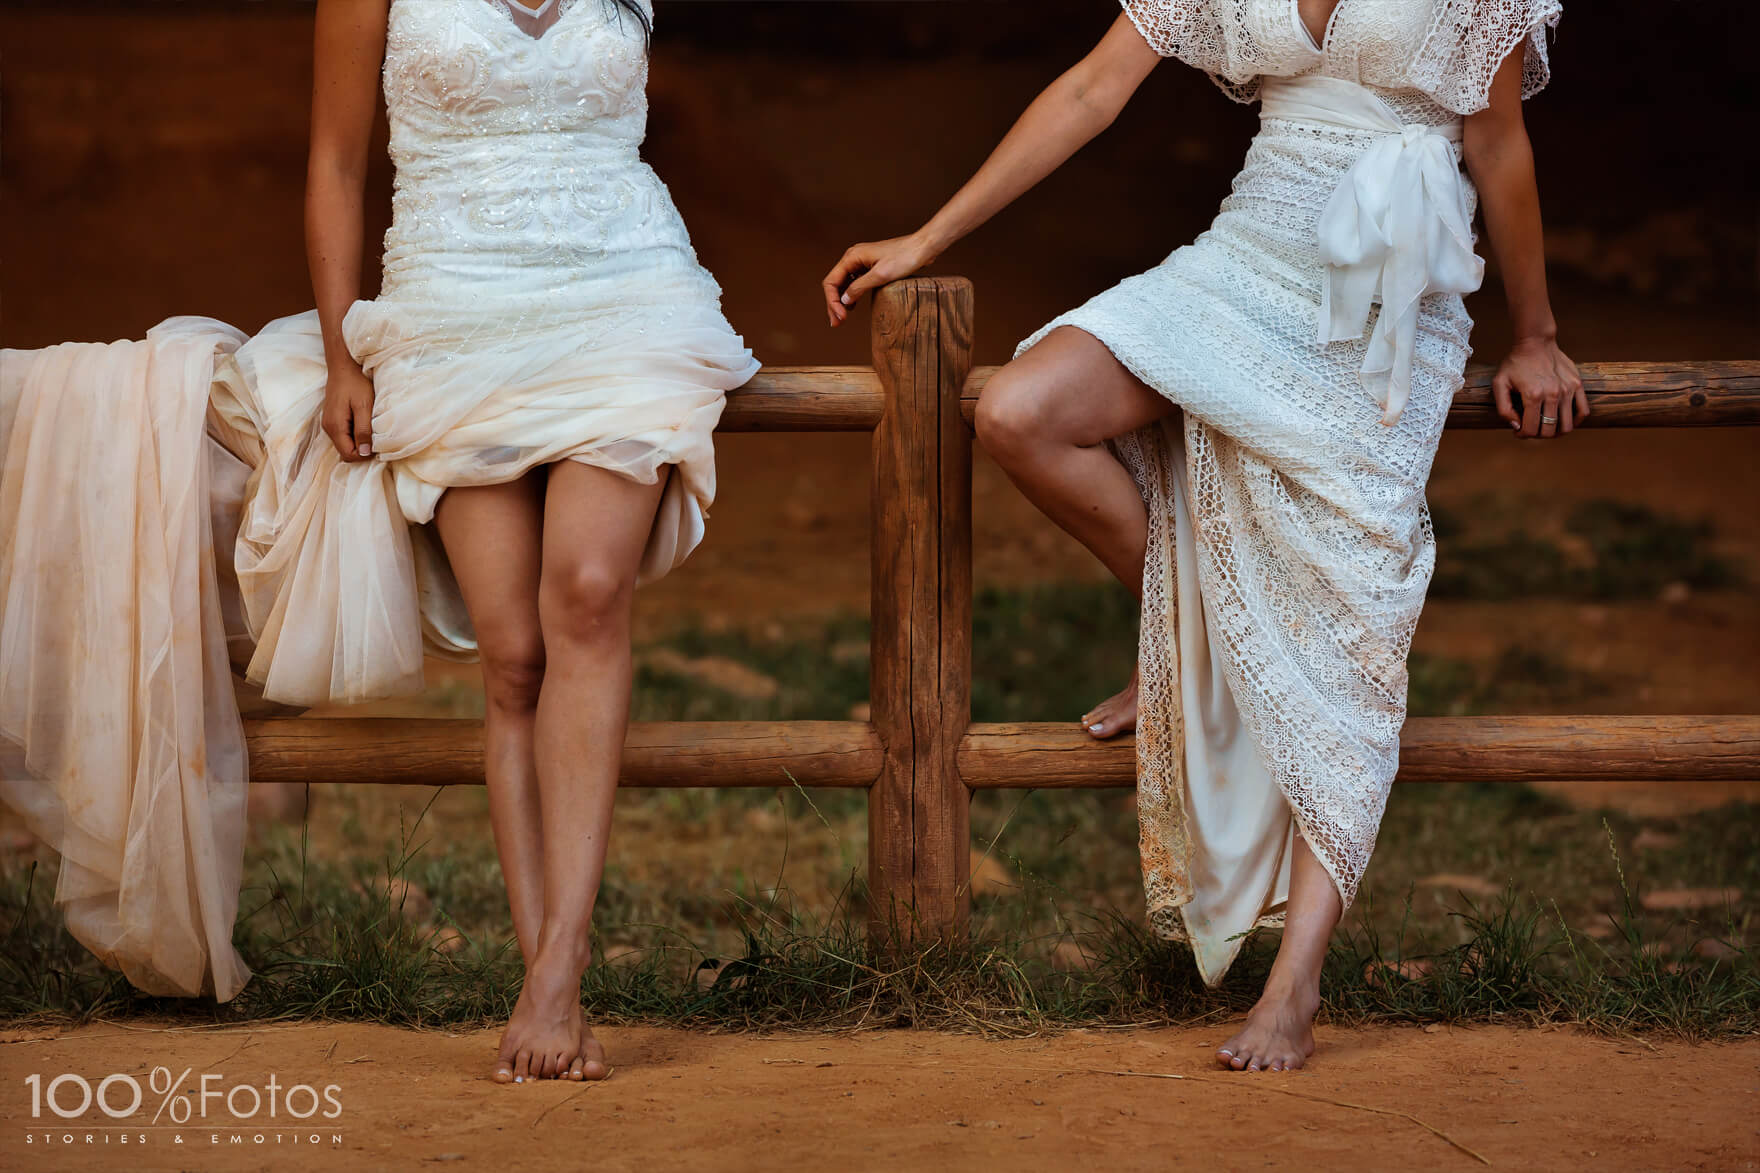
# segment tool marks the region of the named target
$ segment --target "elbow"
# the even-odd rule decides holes
[[[1531,156],[1531,147],[1521,118],[1480,115],[1468,116],[1463,129],[1462,158],[1470,174],[1477,175],[1497,170],[1508,162]]]
[[[308,150],[307,183],[308,191],[321,188],[345,191],[364,189],[366,170],[365,148],[348,149],[315,135]]]
[[[1122,87],[1105,70],[1096,68],[1089,62],[1082,62],[1066,76],[1065,104],[1070,117],[1078,122],[1093,136],[1112,126],[1130,95],[1130,91]]]

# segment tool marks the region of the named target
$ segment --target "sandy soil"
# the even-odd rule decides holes
[[[1315,1068],[1282,1078],[1233,1076],[1209,1066],[1208,1052],[1224,1038],[1225,1024],[1173,1030],[1084,1031],[1011,1043],[906,1031],[840,1037],[709,1035],[637,1027],[603,1032],[616,1068],[606,1084],[499,1087],[477,1077],[492,1055],[494,1032],[447,1035],[375,1027],[312,1025],[196,1031],[107,1023],[0,1047],[0,1161],[14,1169],[336,1169],[490,1165],[505,1170],[592,1166],[605,1169],[1065,1169],[1096,1160],[1104,1169],[1480,1168],[1470,1151],[1500,1169],[1760,1169],[1760,1041],[1696,1046],[1512,1029],[1322,1029]],[[340,1116],[316,1128],[237,1127],[216,1098],[205,1128],[34,1128],[21,1081],[31,1074],[127,1072],[145,1081],[156,1064],[193,1073],[178,1086],[194,1088],[204,1072],[224,1075],[209,1087],[336,1084]],[[159,1106],[149,1092],[142,1118]]]

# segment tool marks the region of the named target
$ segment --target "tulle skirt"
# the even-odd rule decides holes
[[[374,460],[344,464],[319,424],[327,371],[315,312],[277,320],[252,338],[211,319],[171,318],[142,340],[0,353],[0,795],[62,859],[56,895],[75,937],[149,993],[233,997],[250,975],[231,944],[241,871],[248,761],[231,678],[235,667],[269,699],[296,705],[371,699],[420,689],[424,654],[470,658],[475,640],[446,560],[428,524],[446,488],[512,481],[536,465],[573,458],[649,484],[672,469],[639,572],[649,581],[681,562],[700,541],[715,488],[712,436],[727,391],[749,380],[758,364],[722,318],[708,274],[682,264],[674,276],[650,276],[640,299],[588,305],[561,295],[528,310],[489,298],[468,307],[394,298],[355,304],[343,324],[350,350],[375,381]]]

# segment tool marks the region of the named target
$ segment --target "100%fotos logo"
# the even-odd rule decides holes
[[[333,1120],[341,1116],[340,1085],[328,1084],[321,1091],[309,1084],[282,1085],[273,1074],[263,1088],[245,1082],[215,1089],[226,1077],[216,1073],[205,1073],[198,1077],[196,1090],[178,1090],[193,1073],[190,1067],[174,1078],[168,1067],[155,1066],[148,1076],[148,1090],[160,1099],[149,1124],[187,1124],[194,1118],[205,1123],[210,1119],[210,1102],[220,1100],[234,1121],[253,1121],[266,1106],[269,1119],[291,1118],[305,1121],[321,1113],[323,1119]],[[31,1117],[40,1120],[44,1108],[61,1119],[74,1120],[95,1107],[110,1119],[127,1120],[143,1110],[144,1092],[137,1077],[114,1072],[94,1084],[78,1073],[59,1074],[44,1084],[42,1075],[34,1073],[24,1079],[31,1092]]]

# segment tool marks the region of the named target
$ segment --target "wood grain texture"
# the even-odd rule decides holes
[[[794,432],[869,431],[878,424],[885,404],[880,378],[872,368],[847,366],[766,368],[740,389],[730,392],[717,430],[725,432]]]
[[[1760,780],[1760,716],[1498,716],[1408,719],[1401,740],[1399,782],[1672,781]],[[961,746],[958,763],[966,785],[975,788],[1094,788],[1134,786],[1136,771],[1135,741],[1129,736],[1098,744],[1073,724],[978,724],[971,727]]]
[[[790,774],[804,786],[866,788],[880,774],[880,738],[867,722],[790,722],[669,722],[632,724],[626,742],[621,783],[633,787],[790,787]],[[474,720],[370,718],[279,718],[245,722],[252,781],[402,785],[480,785],[483,781],[482,723]]]
[[[1760,360],[1584,363],[1579,366],[1593,411],[1583,428],[1760,426]],[[1467,369],[1466,381],[1449,412],[1447,426],[1454,429],[1508,429],[1508,425],[1496,415],[1491,398],[1492,367],[1480,365]],[[982,387],[998,367],[975,368],[962,394],[962,415],[970,422]]]
[[[888,404],[873,441],[871,596],[872,642],[870,698],[875,725],[885,749],[884,764],[869,798],[870,911],[876,939],[957,936],[964,932],[968,899],[969,794],[957,776],[957,750],[969,721],[971,571],[971,439],[957,406],[970,369],[972,306],[971,284],[958,278],[916,278],[887,285],[874,299],[872,351]]]

